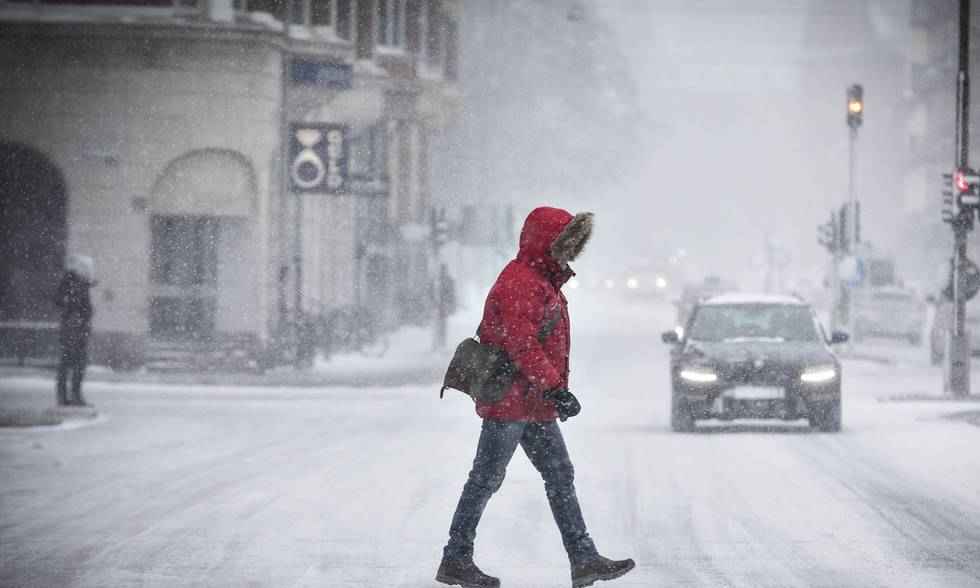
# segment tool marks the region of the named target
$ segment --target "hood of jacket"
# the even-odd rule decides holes
[[[93,284],[95,271],[93,259],[89,256],[72,254],[67,257],[65,265],[65,269],[87,284]]]
[[[573,215],[566,210],[550,207],[540,207],[531,211],[524,223],[521,233],[517,259],[533,268],[560,285],[574,274],[568,266],[583,250],[591,236],[593,225],[593,214],[588,212]]]

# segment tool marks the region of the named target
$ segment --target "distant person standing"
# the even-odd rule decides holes
[[[60,282],[55,299],[56,306],[61,310],[60,329],[60,338],[61,352],[57,376],[56,392],[58,405],[87,406],[81,391],[81,386],[88,360],[88,341],[91,330],[91,320],[93,313],[90,290],[94,283],[94,263],[90,257],[78,255],[70,255],[66,262],[66,271]],[[70,390],[68,384],[69,377],[71,381]]]

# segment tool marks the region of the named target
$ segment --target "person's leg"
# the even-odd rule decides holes
[[[63,406],[68,403],[67,390],[67,381],[69,369],[69,361],[65,351],[63,348],[59,362],[56,380],[56,401],[59,406]]]
[[[504,479],[507,466],[521,438],[526,423],[484,420],[473,467],[465,484],[451,523],[449,541],[444,550],[444,559],[468,559],[472,558],[476,529],[486,505],[490,498],[500,487]]]
[[[72,380],[71,384],[72,400],[74,404],[82,406],[87,404],[82,394],[81,390],[82,382],[87,362],[84,357],[77,357],[72,367]]]
[[[521,440],[521,445],[528,457],[544,479],[547,496],[556,523],[560,531],[563,543],[572,565],[593,558],[598,555],[592,540],[588,533],[574,488],[574,468],[569,456],[558,424],[554,421],[546,423],[533,423],[528,425]]]

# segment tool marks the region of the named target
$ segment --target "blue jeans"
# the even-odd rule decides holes
[[[508,465],[519,443],[544,480],[548,500],[568,556],[573,565],[597,555],[596,549],[587,531],[574,488],[574,469],[570,459],[558,424],[553,421],[544,423],[508,422],[485,419],[472,469],[466,482],[451,524],[449,541],[444,550],[444,558],[471,558],[478,523],[490,498],[502,485]]]

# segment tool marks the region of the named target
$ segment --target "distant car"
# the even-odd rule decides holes
[[[946,333],[952,321],[952,302],[941,296],[935,303],[935,310],[929,334],[930,352],[930,358],[933,365],[938,365],[943,361],[945,354],[945,343]],[[970,338],[972,354],[980,354],[980,308],[968,303],[965,319],[965,325],[967,333]]]
[[[910,290],[894,286],[890,286],[863,290],[856,290],[854,296],[854,309],[855,315],[853,336],[855,340],[869,336],[904,338],[914,345],[919,345],[921,341],[926,319],[926,304],[917,294]]]
[[[740,418],[793,420],[806,417],[812,426],[824,431],[835,432],[841,429],[841,365],[829,345],[846,342],[848,338],[845,333],[834,333],[828,341],[811,307],[798,298],[786,296],[729,294],[711,298],[696,305],[682,335],[673,330],[663,333],[663,342],[675,345],[671,354],[671,424],[673,431],[695,431],[696,420],[711,419],[731,420]]]
[[[692,311],[699,301],[727,292],[735,290],[734,284],[727,283],[717,276],[707,276],[701,283],[685,285],[679,298],[674,303],[676,311],[676,326],[683,328],[687,323]]]

